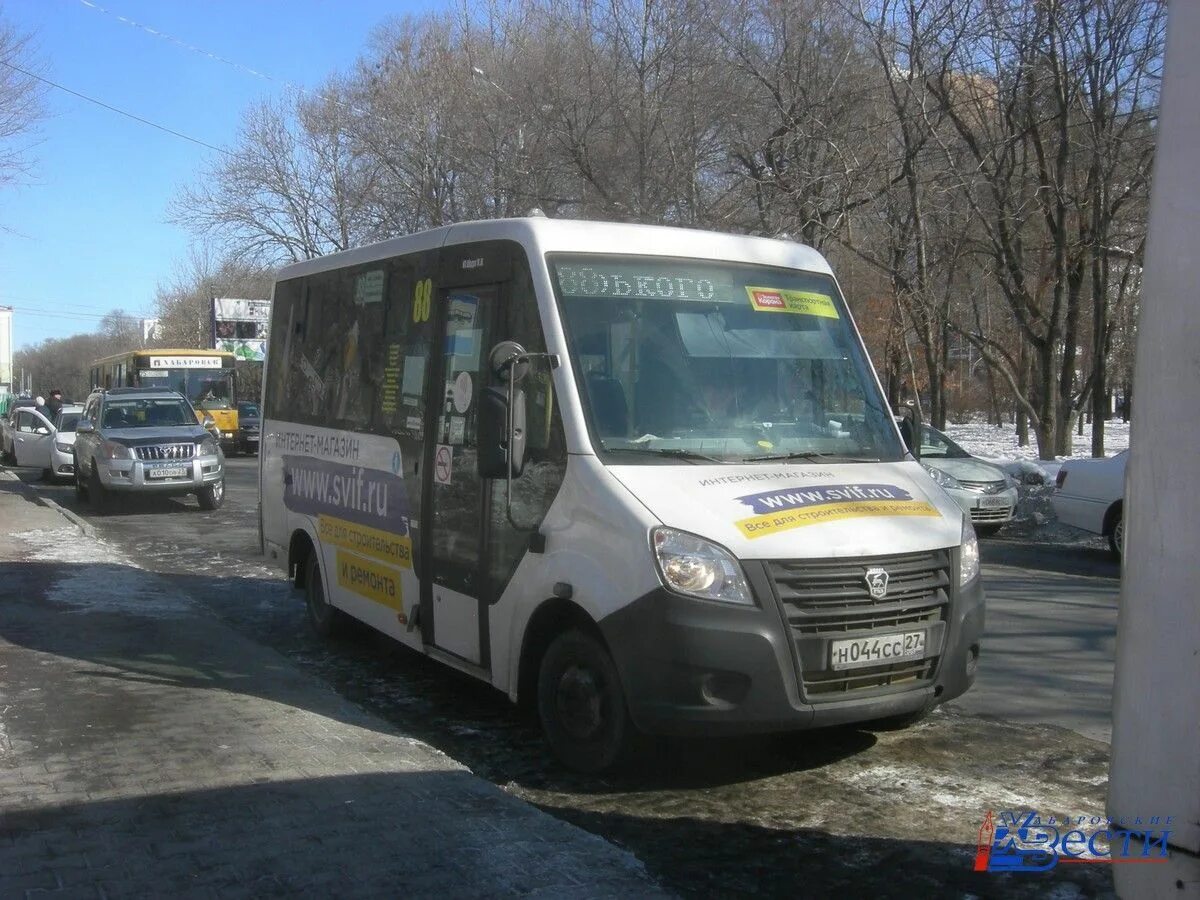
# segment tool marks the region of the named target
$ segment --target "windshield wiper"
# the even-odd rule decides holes
[[[605,447],[606,452],[618,453],[622,452],[647,454],[677,458],[695,462],[700,461],[724,464],[728,461],[682,448],[619,447],[613,448]]]
[[[877,457],[837,455],[814,451],[801,451],[782,454],[773,454],[744,457],[744,461],[769,461],[799,459],[839,462],[879,462]]]

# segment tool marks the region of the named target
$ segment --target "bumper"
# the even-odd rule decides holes
[[[1018,492],[1016,488],[1009,488],[999,493],[993,494],[981,494],[971,491],[952,489],[947,491],[970,519],[973,525],[999,525],[1009,522],[1014,516],[1018,501]]]
[[[50,458],[52,474],[57,477],[68,477],[74,475],[74,454],[64,453],[55,448],[51,450]]]
[[[631,716],[641,730],[655,734],[730,734],[787,731],[863,722],[916,712],[962,695],[974,681],[984,624],[984,597],[980,578],[953,592],[944,621],[929,629],[929,650],[940,650],[930,677],[916,682],[807,697],[803,677],[805,659],[813,660],[814,641],[794,635],[760,566],[745,564],[760,603],[756,608],[735,607],[682,597],[659,588],[599,623],[623,679]],[[814,651],[828,659],[825,649]]]
[[[121,459],[97,461],[96,468],[103,486],[110,491],[162,494],[184,494],[193,493],[207,485],[219,482],[224,478],[223,461],[219,455],[206,455],[178,461],[149,461]],[[184,474],[156,478],[151,472],[183,468]]]
[[[251,432],[242,431],[238,442],[241,449],[251,452],[257,452],[259,447],[260,439],[260,432],[257,431]]]

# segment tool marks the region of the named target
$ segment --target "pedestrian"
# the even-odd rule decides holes
[[[50,413],[50,418],[53,419],[64,406],[61,389],[52,389],[46,407]]]

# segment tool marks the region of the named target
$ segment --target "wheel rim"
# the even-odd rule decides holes
[[[1115,546],[1119,554],[1123,556],[1125,551],[1123,516],[1115,525],[1113,537]]]
[[[555,699],[558,716],[563,728],[572,739],[587,740],[593,738],[603,729],[607,717],[603,683],[598,673],[591,669],[580,665],[572,665],[564,671],[559,681]]]
[[[212,497],[215,502],[221,502],[223,498],[224,488],[224,482],[222,481],[215,483],[212,488]]]

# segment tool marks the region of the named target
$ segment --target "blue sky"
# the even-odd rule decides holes
[[[386,19],[442,5],[435,0],[191,0],[8,0],[0,8],[5,19],[20,30],[33,33],[44,76],[68,88],[213,145],[231,145],[244,109],[257,99],[282,93],[288,84],[315,87],[332,72],[350,69],[374,27]],[[186,257],[190,235],[166,221],[168,205],[181,186],[192,181],[213,152],[50,87],[45,97],[50,117],[40,127],[28,184],[0,190],[0,305],[14,306],[14,338],[17,349],[46,339],[95,330],[103,313],[119,307],[133,314],[151,314],[156,283],[168,280],[176,263]],[[146,25],[179,41],[272,76],[265,80],[122,22],[119,16]]]

